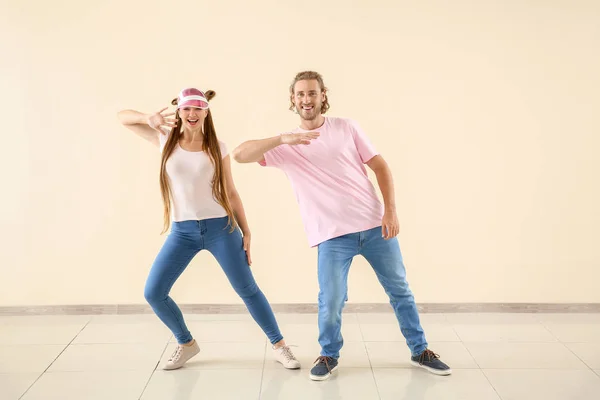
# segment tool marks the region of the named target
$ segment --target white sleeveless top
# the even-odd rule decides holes
[[[176,222],[191,220],[200,220],[227,216],[226,210],[213,198],[211,182],[214,174],[214,167],[208,155],[202,151],[196,152],[186,151],[177,143],[166,164],[166,169],[171,189],[172,214],[171,219]],[[160,150],[161,154],[168,138],[168,134],[159,135]],[[226,157],[228,153],[225,143],[219,141],[222,157]]]

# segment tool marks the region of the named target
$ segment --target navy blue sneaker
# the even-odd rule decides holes
[[[338,359],[324,356],[319,356],[316,360],[314,365],[310,372],[310,379],[316,381],[320,381],[327,380],[331,375],[338,367]]]
[[[451,368],[439,359],[440,357],[432,351],[427,348],[424,352],[419,355],[411,357],[411,363],[416,366],[423,368],[434,374],[439,375],[450,375],[452,372]]]

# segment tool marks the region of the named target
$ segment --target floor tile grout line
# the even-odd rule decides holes
[[[357,321],[359,322],[358,326],[361,334],[362,340],[363,338],[362,343],[364,347],[367,357],[372,375],[376,388],[379,399],[380,400],[381,400],[381,395],[377,381],[372,364],[369,353],[366,343],[368,343],[364,340],[364,336],[362,331],[362,327],[358,316],[357,317]]]
[[[69,347],[81,333],[89,324],[91,320],[91,317],[80,330],[54,359],[46,368],[36,379],[25,391],[18,399],[22,399],[31,389],[39,380],[51,367],[56,361]]]
[[[498,392],[496,388],[492,383],[489,377],[486,373],[485,370],[480,368],[480,370],[489,384],[496,394],[498,398],[498,399],[503,400],[502,396]]]
[[[556,341],[562,343],[562,342],[558,336],[559,335],[554,334],[550,328],[544,322],[540,321],[540,323],[544,328],[552,337],[556,339]]]
[[[258,400],[260,400],[262,396],[263,383],[265,370],[266,362],[267,344],[267,340],[265,340],[264,345],[263,360],[263,364],[261,374],[258,396]]]
[[[502,400],[502,397],[498,392],[496,388],[492,383],[485,371],[481,366],[477,360],[473,355],[467,345],[462,340],[461,343],[467,351],[468,353],[472,358],[478,367],[481,372],[484,376],[489,384],[497,395],[498,399]]]
[[[470,355],[477,366],[478,368],[479,369],[483,371],[479,363],[473,355],[472,353],[465,342],[462,341],[460,342],[467,351],[469,355]]]
[[[567,345],[567,343],[562,342],[558,342],[560,343],[570,352],[585,365],[589,369],[593,372],[595,373],[594,369],[589,365],[580,357]],[[584,343],[586,342],[582,342],[580,343]]]
[[[171,334],[162,352],[154,368],[150,374],[150,376],[147,381],[138,399],[139,400],[141,400],[143,396],[146,391],[148,386],[154,375],[167,349],[171,343],[170,342],[172,336],[173,338],[173,335]]]
[[[463,343],[463,339],[459,334],[455,328],[454,324],[451,324],[449,325],[452,331],[456,336],[459,340],[458,341],[462,343]]]

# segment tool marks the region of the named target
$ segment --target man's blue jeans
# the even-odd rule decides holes
[[[402,332],[413,356],[421,354],[428,346],[421,324],[414,297],[409,287],[398,240],[394,238],[386,240],[382,237],[382,227],[345,235],[325,241],[318,246],[319,315],[319,342],[322,348],[321,355],[337,358],[343,345],[343,339],[341,333],[341,315],[347,296],[347,282],[349,269],[354,256],[361,255],[370,263],[389,298]]]

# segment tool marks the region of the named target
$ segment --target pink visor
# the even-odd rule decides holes
[[[178,97],[177,109],[188,107],[197,108],[204,110],[209,108],[208,100],[203,92],[197,89],[193,88],[188,88],[181,91]]]

